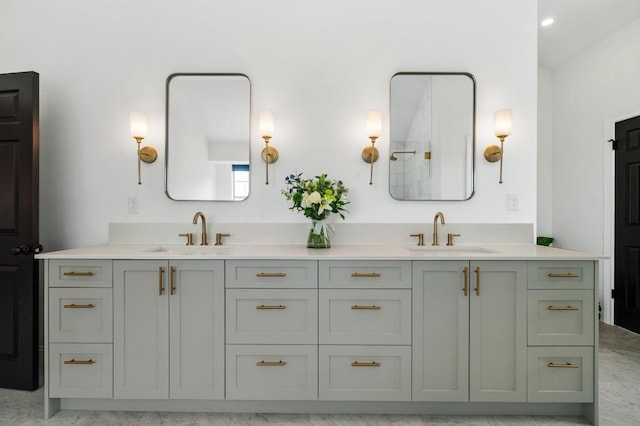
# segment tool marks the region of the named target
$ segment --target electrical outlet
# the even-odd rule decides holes
[[[510,210],[515,211],[519,210],[519,199],[518,194],[507,194],[507,209]]]
[[[133,196],[128,198],[128,213],[131,214],[139,214],[139,205],[137,197]]]

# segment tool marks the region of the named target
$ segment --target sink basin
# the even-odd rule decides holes
[[[183,245],[181,246],[160,246],[145,250],[146,253],[153,253],[183,256],[205,256],[229,254],[231,250],[229,247],[209,246],[202,246],[198,245],[190,246]]]
[[[453,256],[470,255],[488,253],[496,253],[496,251],[483,247],[475,246],[410,246],[406,248],[413,252],[434,255],[449,255]]]

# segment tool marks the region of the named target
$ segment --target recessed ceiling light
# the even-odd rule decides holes
[[[546,27],[552,25],[554,22],[554,18],[548,17],[550,18],[547,18],[543,19],[540,23],[541,26]]]

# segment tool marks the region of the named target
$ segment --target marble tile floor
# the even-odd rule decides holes
[[[63,411],[48,420],[43,420],[43,388],[33,392],[16,391],[0,389],[0,425],[74,425],[96,426],[101,425],[244,425],[284,425],[288,426],[307,425],[327,426],[394,425],[476,425],[480,426],[507,425],[575,425],[588,424],[583,418],[569,417],[489,416],[350,415],[302,414],[227,414],[203,413],[123,412]],[[600,328],[599,372],[600,422],[601,426],[640,426],[640,336],[619,328],[602,324]]]

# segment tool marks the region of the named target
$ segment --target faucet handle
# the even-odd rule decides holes
[[[220,246],[223,245],[222,237],[228,237],[231,235],[227,233],[216,233],[216,239],[215,244],[216,246]]]
[[[449,233],[447,235],[447,246],[454,246],[454,242],[452,238],[461,236],[461,234],[457,234]]]
[[[181,237],[186,237],[187,240],[186,245],[189,246],[193,245],[193,233],[182,233],[178,235]]]
[[[417,245],[420,246],[424,246],[424,235],[423,233],[419,233],[417,234],[410,234],[411,237],[416,237],[418,238],[418,242]]]

